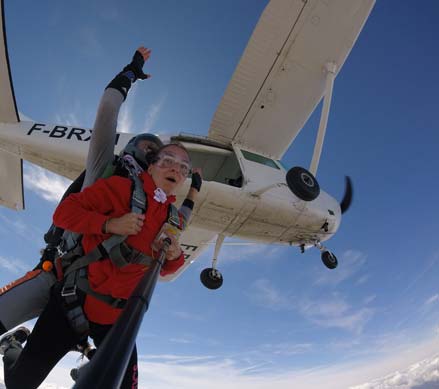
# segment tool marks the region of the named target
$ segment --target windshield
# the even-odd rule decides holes
[[[245,159],[254,162],[270,167],[280,170],[279,166],[275,163],[275,161],[269,158],[265,157],[261,155],[255,154],[251,152],[243,150],[241,150],[242,153]]]

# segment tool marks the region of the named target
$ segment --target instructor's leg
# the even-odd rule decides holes
[[[4,375],[6,387],[12,389],[37,388],[44,380],[53,368],[64,355],[75,346],[78,340],[74,332],[70,327],[56,298],[51,297],[48,304],[42,313],[28,339],[25,347],[21,351],[21,345],[17,342],[12,342],[10,347],[6,349],[3,360],[4,364]]]
[[[7,332],[8,330],[3,324],[0,320],[0,336]]]
[[[48,302],[50,294],[50,289],[56,280],[55,275],[51,272],[45,272],[38,269],[29,272],[18,280],[14,281],[0,289],[0,335],[14,327],[38,316],[42,311]]]

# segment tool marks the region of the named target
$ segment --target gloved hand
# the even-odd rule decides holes
[[[121,73],[130,79],[133,84],[137,79],[143,80],[151,77],[151,75],[143,73],[143,67],[145,62],[149,57],[151,53],[151,50],[143,47],[139,47],[133,56],[131,63],[124,67]]]
[[[59,255],[59,251],[57,247],[49,245],[47,245],[45,249],[43,249],[41,254],[42,254],[40,261],[41,263],[45,261],[49,261],[53,262]]]
[[[201,188],[202,183],[202,179],[200,173],[197,171],[193,171],[192,176],[191,188],[193,188],[197,190],[199,192]]]
[[[122,72],[118,73],[118,74],[109,84],[105,89],[111,88],[116,89],[123,95],[124,101],[131,86],[135,81],[139,79],[143,80],[151,77],[151,74],[145,74],[142,69],[145,62],[150,56],[151,50],[144,47],[139,47],[134,54],[131,62],[123,68]]]

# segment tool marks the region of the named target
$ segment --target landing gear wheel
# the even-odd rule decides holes
[[[337,267],[338,263],[337,257],[332,253],[328,251],[324,251],[321,255],[321,258],[326,267],[330,269],[334,269]]]
[[[296,196],[305,201],[311,201],[318,197],[320,190],[319,184],[315,178],[310,172],[305,169],[301,167],[293,167],[287,172],[286,177],[287,184],[290,189]]]
[[[213,268],[207,268],[202,271],[200,275],[200,279],[202,283],[206,288],[214,290],[219,288],[222,286],[223,282],[223,278],[221,273],[217,270]]]

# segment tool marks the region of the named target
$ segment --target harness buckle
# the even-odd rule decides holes
[[[114,298],[113,302],[110,305],[114,308],[121,309],[125,306],[126,302],[126,299],[120,298]]]
[[[75,285],[71,286],[67,286],[65,284],[61,292],[61,296],[64,297],[75,296],[76,294],[77,286]]]

